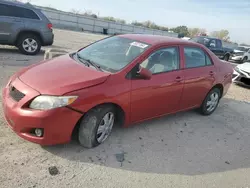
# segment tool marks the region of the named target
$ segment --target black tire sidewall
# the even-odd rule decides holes
[[[113,107],[114,106],[104,105],[106,106],[101,106],[93,109],[88,112],[85,114],[80,123],[80,125],[78,133],[78,139],[81,145],[87,148],[92,148],[102,144],[97,141],[97,132],[99,125],[101,122],[103,118],[108,112],[113,112],[115,115],[115,111]],[[116,122],[116,118],[115,120],[114,124]]]
[[[247,57],[244,57],[242,61],[243,63],[247,61]]]
[[[213,88],[207,95],[202,104],[200,109],[202,114],[205,115],[209,115],[213,113],[217,108],[221,97],[221,93],[220,89],[216,88]],[[219,98],[218,102],[216,106],[213,110],[209,112],[208,110],[207,112],[207,102],[209,99],[211,94],[215,92],[217,92],[219,96]]]
[[[35,55],[40,52],[41,48],[41,42],[39,38],[35,35],[31,34],[25,34],[21,36],[20,36],[19,40],[18,38],[17,46],[21,53],[25,54],[26,55]],[[27,38],[31,38],[35,40],[37,42],[38,48],[37,47],[36,51],[32,52],[33,53],[28,52],[24,49],[22,45],[23,41],[27,39]]]
[[[229,61],[229,57],[230,57],[227,53],[224,57],[225,62],[226,61]]]

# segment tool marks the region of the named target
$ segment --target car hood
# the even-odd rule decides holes
[[[239,69],[244,71],[250,73],[250,63],[244,63],[242,64],[241,64],[237,66]]]
[[[238,53],[240,52],[243,53],[241,52],[246,53],[244,51],[238,50],[237,51],[235,48],[234,53]]]
[[[62,95],[69,92],[89,87],[100,84],[106,81],[106,80],[110,74],[105,72],[102,72],[90,67],[84,65],[75,61],[68,55],[64,55],[57,58],[45,61],[34,66],[34,65],[29,68],[27,68],[18,75],[19,79],[23,82],[28,85],[42,94],[53,95]]]

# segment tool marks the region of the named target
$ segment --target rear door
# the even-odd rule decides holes
[[[181,109],[183,110],[198,107],[201,105],[205,97],[209,91],[213,86],[215,81],[215,75],[216,73],[215,68],[211,59],[207,53],[201,48],[194,46],[182,46],[181,51],[183,55],[184,59],[184,64],[183,75],[185,80],[181,102]]]
[[[0,42],[3,44],[12,44],[16,38],[17,33],[24,28],[24,25],[23,20],[17,15],[20,15],[19,7],[14,6],[5,4],[4,3],[0,3]]]

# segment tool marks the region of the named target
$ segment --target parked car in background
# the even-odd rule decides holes
[[[12,76],[3,90],[2,98],[4,115],[10,127],[21,137],[33,142],[44,145],[58,144],[70,141],[73,133],[77,135],[81,145],[88,148],[94,147],[105,141],[110,134],[114,125],[128,126],[135,123],[169,114],[191,109],[198,108],[203,115],[210,115],[215,111],[221,98],[226,94],[231,83],[233,70],[231,65],[220,60],[209,50],[202,45],[188,41],[169,37],[150,35],[129,34],[125,35],[115,36],[101,40],[81,49],[75,53],[65,55],[27,67]]]
[[[241,62],[245,62],[249,60],[250,60],[250,47],[244,46],[240,46],[234,50],[231,57],[232,60]]]
[[[243,84],[250,86],[250,62],[246,62],[246,63],[241,64],[235,67],[234,70],[233,77],[233,81],[234,83]]]
[[[220,39],[208,37],[206,36],[198,36],[200,37],[196,37],[189,40],[202,44],[208,48],[218,57],[223,60],[227,61],[229,60],[232,53],[233,53],[233,49],[223,47],[222,42]]]
[[[1,0],[0,3],[0,44],[5,45],[12,45],[18,47],[20,51],[24,54],[30,55],[34,55],[38,53],[42,46],[52,45],[54,37],[52,29],[52,24],[41,11],[37,9],[30,4],[26,4],[14,1],[7,1]]]

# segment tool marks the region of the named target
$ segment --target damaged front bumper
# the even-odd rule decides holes
[[[250,73],[247,72],[240,69],[236,67],[233,73],[232,80],[232,82],[242,84],[249,86],[250,86]]]

